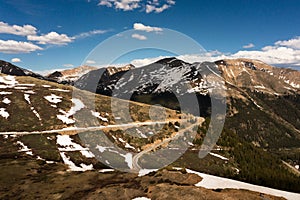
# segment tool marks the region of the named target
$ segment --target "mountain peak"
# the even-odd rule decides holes
[[[229,59],[219,60],[215,62],[221,72],[223,77],[229,84],[257,91],[276,95],[286,93],[293,93],[299,91],[300,87],[300,72],[296,70],[281,68],[274,67],[263,62],[258,60],[250,59],[241,58],[237,59]]]
[[[172,68],[175,67],[182,66],[183,64],[187,64],[187,63],[183,61],[178,59],[175,57],[167,57],[169,58],[165,58],[157,61],[155,63],[159,64],[166,65]]]
[[[110,76],[119,72],[127,71],[135,68],[135,66],[131,64],[127,64],[127,65],[120,67],[110,66],[106,68],[106,70],[109,76]]]

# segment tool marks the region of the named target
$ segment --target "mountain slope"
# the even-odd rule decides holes
[[[45,78],[41,75],[35,73],[29,70],[21,68],[8,62],[1,60],[0,61],[0,73],[7,74],[7,75],[20,76],[29,76],[37,78],[44,80]]]
[[[56,71],[46,76],[48,79],[61,83],[67,84],[71,84],[75,81],[77,80],[83,75],[89,72],[90,71],[98,69],[96,67],[88,66],[80,66],[72,69],[68,69],[60,71]]]

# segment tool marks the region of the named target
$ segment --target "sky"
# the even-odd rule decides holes
[[[130,62],[137,65],[144,65],[158,58],[174,55],[191,62],[202,61],[204,50],[211,60],[242,57],[262,60],[269,64],[300,69],[300,0],[294,0],[53,0],[49,1],[31,0],[0,0],[0,60],[4,60],[34,71],[44,73],[48,71],[75,67],[84,64],[98,66],[109,64],[123,64]]]

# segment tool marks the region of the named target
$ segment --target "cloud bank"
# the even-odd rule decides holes
[[[117,10],[128,11],[132,11],[138,9],[147,13],[152,13],[152,12],[156,13],[160,13],[168,9],[177,3],[173,0],[100,0],[98,4],[98,6],[102,6],[110,8],[113,8]]]
[[[110,30],[96,30],[80,33],[74,36],[69,36],[66,34],[61,34],[54,31],[44,34],[39,35],[37,28],[31,25],[22,25],[24,26],[16,25],[11,25],[7,23],[0,21],[0,34],[8,34],[12,35],[26,37],[22,41],[12,40],[0,40],[0,53],[13,54],[28,53],[39,50],[43,50],[43,47],[39,45],[58,45],[56,46],[66,45],[74,41],[74,40],[81,39],[108,32]]]

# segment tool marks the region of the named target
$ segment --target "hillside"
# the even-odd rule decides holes
[[[139,171],[145,168],[159,168],[162,163],[169,163],[170,159],[174,162],[171,166],[185,168],[265,186],[299,193],[299,157],[300,153],[299,120],[298,71],[278,69],[256,61],[236,60],[217,61],[217,66],[189,64],[173,58],[157,61],[153,67],[136,69],[130,67],[118,72],[113,70],[100,69],[82,76],[76,84],[87,90],[94,88],[106,95],[95,94],[69,86],[25,76],[0,75],[0,98],[1,148],[0,152],[1,164],[5,170],[1,178],[6,186],[0,188],[3,192],[3,199],[17,194],[19,190],[29,191],[15,181],[10,180],[11,176],[16,180],[33,184],[38,188],[43,181],[47,183],[57,180],[57,173],[64,174],[61,180],[67,184],[78,181],[84,183],[86,189],[76,188],[53,194],[53,198],[58,197],[70,198],[74,195],[92,194],[96,193],[123,195],[119,187],[134,191],[129,197],[147,196],[153,198],[164,198],[159,190],[168,192],[181,191],[193,191],[193,195],[199,195],[200,191],[213,196],[217,195],[221,198],[237,195],[249,195],[250,199],[261,198],[262,194],[239,190],[209,190],[196,188],[193,182],[184,184],[178,182],[184,175],[181,171],[175,180],[170,181],[170,177],[157,180],[147,178],[161,176],[152,174],[139,178],[135,175],[112,172],[102,174],[97,171],[111,167],[124,171]],[[218,68],[222,73],[227,96],[227,115],[223,132],[212,152],[202,159],[198,159],[198,154],[208,129],[210,121],[210,89],[218,86],[205,76]],[[193,110],[193,105],[186,110],[169,110],[152,104],[160,104],[173,109],[180,108],[177,100],[172,95],[172,91],[180,90],[188,81],[193,87],[180,94],[187,95],[196,93],[202,117],[195,117],[187,113]],[[134,93],[132,100],[148,103],[146,104],[109,97],[117,86],[127,81],[129,82],[134,80],[141,84],[151,78],[153,85],[147,84]],[[98,188],[90,178],[95,176],[97,180],[109,180],[112,175],[116,178]],[[172,156],[156,156],[161,150],[172,150]],[[89,85],[102,74],[104,74],[97,87]],[[31,196],[16,195],[20,197],[36,197],[46,195],[36,193]],[[124,98],[121,88],[115,97]],[[17,170],[21,173],[13,175],[11,169]],[[55,185],[57,191],[62,190],[61,186]],[[179,83],[171,82],[175,78],[179,79]],[[172,143],[179,138],[182,143]],[[110,186],[107,190],[102,188],[106,184]],[[160,67],[160,71],[155,71],[156,67]],[[163,84],[154,84],[164,80]],[[200,68],[202,73],[196,73]],[[32,178],[26,180],[27,175]],[[16,190],[9,190],[11,186]],[[137,187],[144,184],[148,186]]]

